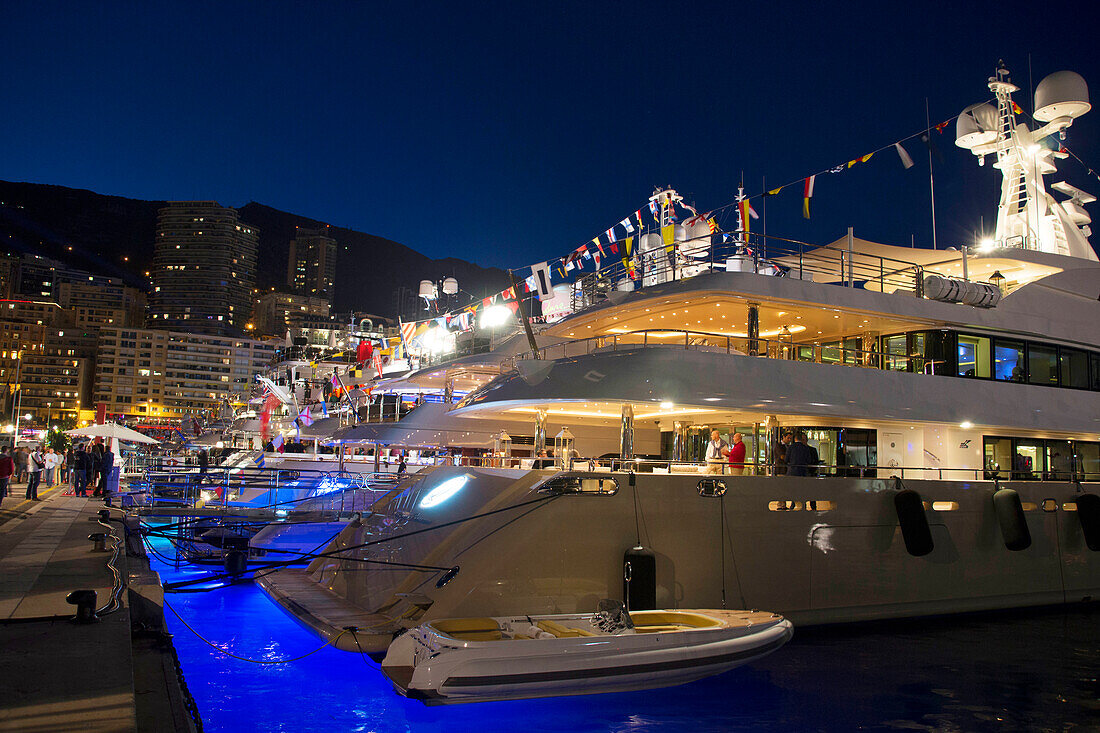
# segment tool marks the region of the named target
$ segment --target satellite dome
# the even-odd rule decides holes
[[[1034,116],[1038,121],[1047,122],[1062,117],[1076,118],[1086,113],[1091,109],[1086,82],[1080,75],[1072,71],[1064,70],[1048,75],[1035,88],[1035,107]]]
[[[419,285],[418,294],[419,297],[424,298],[431,299],[435,297],[435,287],[432,281],[428,280],[422,280]]]
[[[992,142],[996,139],[998,116],[997,109],[990,104],[984,102],[971,105],[964,110],[958,117],[956,125],[956,146],[966,149],[971,149],[977,146]]]
[[[447,277],[442,284],[442,290],[444,294],[453,295],[459,292],[459,285],[457,279],[453,277]]]

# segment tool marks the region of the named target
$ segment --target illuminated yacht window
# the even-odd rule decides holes
[[[990,378],[990,339],[986,337],[973,336],[960,334],[958,338],[958,376]]]
[[[1046,346],[1031,344],[1028,348],[1028,381],[1032,384],[1056,385],[1058,381],[1057,349],[1052,346]]]
[[[1003,381],[1023,382],[1025,378],[1025,355],[1023,342],[997,339],[994,348],[994,378]]]

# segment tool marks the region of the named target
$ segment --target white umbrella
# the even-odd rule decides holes
[[[71,436],[100,437],[111,439],[111,451],[118,455],[118,440],[133,442],[155,444],[161,442],[117,423],[94,424],[87,427],[70,430],[65,433]]]

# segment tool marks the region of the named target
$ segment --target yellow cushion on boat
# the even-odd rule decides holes
[[[678,631],[688,630],[695,627],[689,627],[681,625],[646,625],[642,626],[635,626],[635,633],[656,633]]]
[[[440,632],[461,640],[474,641],[493,641],[502,639],[502,634],[498,624],[494,619],[486,617],[478,618],[446,619],[432,622],[431,626]]]
[[[552,620],[541,620],[536,623],[539,628],[560,638],[570,638],[596,636],[593,633],[582,629],[566,627]]]
[[[647,631],[647,627],[660,626],[670,626],[682,628],[705,628],[722,626],[722,622],[715,619],[698,614],[673,611],[637,611],[629,613],[636,629],[641,632]]]

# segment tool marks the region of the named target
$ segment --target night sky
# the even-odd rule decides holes
[[[1088,3],[713,3],[334,3],[220,2],[98,4],[94,3],[6,2],[0,29],[0,179],[56,184],[143,199],[212,199],[237,207],[250,200],[400,241],[433,257],[457,255],[485,265],[518,266],[562,255],[645,204],[655,185],[673,185],[703,211],[731,202],[743,175],[749,193],[818,172],[923,129],[927,96],[933,125],[990,96],[984,83],[1002,57],[1023,90],[1014,97],[1029,112],[1029,53],[1034,83],[1060,68],[1081,72],[1100,101],[1100,46]],[[832,242],[851,224],[859,237],[897,244],[931,246],[927,150],[917,139],[906,144],[917,165],[906,173],[891,150],[845,173],[818,178],[812,221],[801,219],[800,185],[767,200],[767,232],[809,242]],[[1000,176],[954,145],[954,125],[935,139],[945,161],[935,165],[939,246],[971,242],[983,214],[989,230],[994,217]],[[1100,110],[1094,110],[1069,129],[1067,146],[1100,171]],[[1100,184],[1075,162],[1063,161],[1059,177],[1099,195]]]

